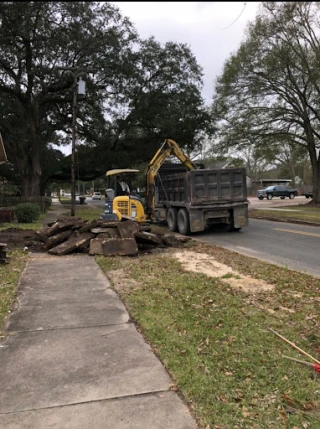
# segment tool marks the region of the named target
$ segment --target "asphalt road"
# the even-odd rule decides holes
[[[196,234],[192,238],[211,244],[215,244],[236,252],[295,270],[308,273],[315,276],[320,277],[320,227],[313,227],[293,224],[252,219],[249,219],[249,228],[243,228],[240,232],[230,233],[219,230]],[[249,208],[268,208],[304,204],[310,201],[304,197],[298,197],[293,200],[280,200],[279,197],[269,201],[265,200],[261,201],[256,198],[249,198],[250,203]],[[86,203],[101,208],[102,213],[105,205],[105,199],[99,200],[92,200],[88,197]]]
[[[214,244],[248,256],[254,257],[268,262],[320,277],[320,227],[315,227],[293,224],[253,219],[249,219],[249,228],[244,228],[238,232],[213,231],[198,234],[192,238],[211,244]]]

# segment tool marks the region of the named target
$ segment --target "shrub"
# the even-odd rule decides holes
[[[20,203],[22,204],[18,204],[15,208],[15,214],[17,218],[19,223],[30,223],[38,219],[40,215],[40,210],[38,206],[32,203]]]
[[[46,197],[45,200],[45,208],[46,210],[51,206],[52,202],[52,198],[50,197]]]

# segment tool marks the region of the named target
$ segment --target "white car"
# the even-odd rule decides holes
[[[92,196],[92,200],[101,200],[101,193],[99,192],[94,192]]]

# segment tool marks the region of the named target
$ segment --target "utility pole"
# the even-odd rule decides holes
[[[76,125],[77,103],[77,96],[78,92],[84,94],[85,94],[84,88],[82,89],[83,93],[79,91],[77,79],[84,73],[93,73],[97,71],[87,68],[79,67],[75,67],[57,67],[58,70],[70,71],[73,75],[74,79],[73,90],[73,107],[72,112],[73,110],[72,125],[72,142],[71,165],[71,216],[75,216],[75,192],[76,188],[75,177],[75,158],[76,136]]]

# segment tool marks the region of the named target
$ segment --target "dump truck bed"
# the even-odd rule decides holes
[[[158,189],[158,202],[169,202],[172,204],[186,204],[190,207],[211,205],[218,203],[242,202],[247,201],[246,172],[245,168],[230,168],[228,169],[203,169],[190,171],[166,176],[162,179]]]

